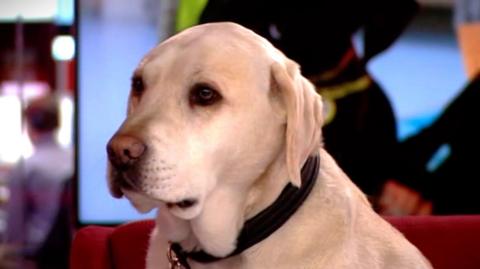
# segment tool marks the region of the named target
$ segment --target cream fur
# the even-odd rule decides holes
[[[138,210],[143,211],[159,208],[147,256],[147,269],[169,268],[165,255],[168,241],[180,242],[184,249],[200,248],[213,255],[226,256],[235,248],[235,241],[244,222],[272,203],[290,179],[294,185],[300,186],[300,169],[309,155],[319,154],[321,161],[320,173],[313,191],[299,210],[278,230],[266,239],[239,255],[210,264],[199,264],[190,260],[191,268],[369,268],[431,268],[428,262],[416,248],[372,210],[364,195],[347,177],[323,148],[321,142],[322,104],[312,85],[301,75],[298,65],[287,58],[264,39],[239,25],[228,23],[216,23],[193,27],[165,41],[145,56],[135,73],[143,79],[146,89],[140,98],[131,94],[126,119],[116,135],[127,134],[142,138],[148,146],[148,153],[137,167],[142,172],[130,180],[136,182],[136,191],[121,190]],[[188,101],[189,90],[197,83],[207,83],[216,89],[222,97],[218,103],[207,107],[192,106]],[[189,198],[195,198],[199,202],[191,208],[166,208],[165,203],[177,202]],[[115,191],[114,170],[110,168],[110,187]]]

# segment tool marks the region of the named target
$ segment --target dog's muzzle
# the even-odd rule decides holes
[[[123,190],[128,190],[142,192],[141,188],[142,184],[140,174],[142,159],[146,158],[147,146],[143,141],[135,136],[123,134],[115,134],[110,140],[107,145],[107,150],[108,158],[112,166],[113,171],[112,186],[115,191],[113,191],[114,196],[121,197]],[[173,209],[177,208],[183,210],[190,208],[198,204],[198,200],[195,198],[187,198],[177,201],[163,201],[169,209]]]

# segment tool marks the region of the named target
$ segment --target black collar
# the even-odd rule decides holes
[[[211,255],[203,251],[188,252],[184,251],[178,243],[170,243],[169,258],[171,263],[175,262],[179,268],[190,268],[187,261],[187,258],[203,263],[208,263],[213,262],[239,254],[245,250],[266,238],[273,233],[287,221],[305,201],[315,184],[319,170],[320,162],[320,157],[318,155],[308,158],[301,170],[302,183],[300,188],[295,187],[290,183],[285,187],[275,202],[255,216],[246,221],[237,239],[237,246],[235,250],[227,256],[219,258]],[[175,258],[170,259],[171,255]]]

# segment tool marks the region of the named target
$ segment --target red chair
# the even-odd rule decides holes
[[[416,217],[388,217],[387,220],[400,230],[412,243],[418,247],[431,262],[434,268],[439,269],[480,269],[480,216],[438,216]],[[148,245],[148,237],[154,225],[153,221],[148,220],[129,223],[116,227],[109,227],[91,226],[80,229],[76,234],[73,242],[70,260],[71,269],[137,269],[145,268],[145,257]]]

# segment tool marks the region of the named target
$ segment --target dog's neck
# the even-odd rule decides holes
[[[274,203],[282,191],[287,185],[289,183],[288,174],[285,164],[285,159],[286,157],[283,151],[283,154],[279,154],[277,158],[269,165],[265,171],[250,189],[245,205],[244,215],[244,219],[249,219],[256,215],[270,205]]]
[[[316,156],[308,158],[302,169],[302,185],[299,189],[288,183],[274,202],[253,217],[248,219],[244,225],[238,236],[236,249],[225,258],[237,255],[254,245],[268,237],[285,223],[296,211],[302,204],[308,196],[314,185],[319,172],[320,160],[319,156]],[[170,245],[169,256],[170,263],[174,265],[178,263],[177,268],[190,268],[187,261],[188,257],[198,262],[205,263],[214,262],[223,259],[212,256],[207,253],[202,251],[188,252],[184,251],[178,243],[174,243]]]
[[[276,156],[266,167],[263,172],[257,177],[252,185],[245,192],[244,199],[241,203],[243,204],[241,211],[243,212],[240,218],[241,223],[251,218],[275,202],[275,201],[283,190],[289,183],[288,173],[285,165],[286,159],[285,151],[280,151]],[[196,248],[200,245],[199,240],[193,231],[187,232],[183,228],[179,233],[178,228],[186,226],[182,224],[192,225],[185,221],[163,221],[166,219],[172,219],[177,220],[177,217],[171,217],[166,208],[159,213],[165,212],[166,214],[163,214],[157,218],[157,223],[161,221],[160,227],[164,227],[163,230],[168,230],[168,234],[188,234],[188,237],[178,236],[172,236],[169,240],[180,242],[183,249],[188,250],[192,250]],[[175,223],[176,224],[172,227],[171,223]]]

